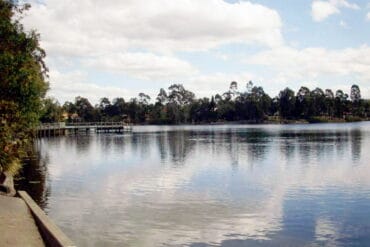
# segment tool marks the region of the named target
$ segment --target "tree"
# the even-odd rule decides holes
[[[337,90],[335,96],[335,116],[338,117],[343,117],[344,114],[347,110],[347,103],[348,95],[346,94],[341,90]]]
[[[220,120],[233,121],[235,120],[236,114],[235,103],[229,100],[223,100],[218,103],[217,108],[218,117]]]
[[[232,81],[230,84],[229,89],[227,92],[223,93],[223,98],[228,101],[231,100],[235,100],[236,96],[237,98],[239,94],[238,91],[238,85],[236,81]]]
[[[194,93],[185,89],[182,84],[173,84],[167,89],[170,91],[168,96],[169,100],[171,103],[175,103],[181,106],[189,104],[193,101],[195,97]]]
[[[194,102],[195,98],[194,93],[190,91],[185,89],[182,84],[173,84],[168,88],[169,92],[168,97],[169,101],[166,105],[166,110],[167,118],[170,123],[185,123],[189,121],[190,117],[190,104]]]
[[[220,94],[216,94],[214,98],[216,104],[219,104],[222,100],[222,96]]]
[[[311,117],[311,108],[312,103],[311,96],[311,92],[308,87],[302,86],[298,91],[296,96],[295,113],[295,117],[300,118],[308,118],[310,115]]]
[[[238,89],[238,85],[236,81],[233,81],[230,83],[229,90],[226,94],[230,95],[228,96],[231,100],[235,100],[235,99],[239,94]]]
[[[32,130],[38,123],[42,108],[42,101],[48,88],[48,83],[46,82],[48,70],[44,62],[46,54],[39,44],[39,36],[35,31],[25,32],[20,20],[22,13],[30,8],[29,4],[19,5],[16,1],[6,0],[0,0],[0,76],[1,80],[0,85],[0,107],[1,111],[0,120],[0,149],[1,153],[0,166],[0,171],[10,169],[9,164],[18,164],[24,155]]]
[[[269,95],[265,93],[262,87],[258,87],[256,86],[252,88],[251,93],[252,101],[256,106],[256,114],[254,118],[254,120],[260,121],[268,114],[272,103]]]
[[[348,99],[348,95],[346,94],[341,90],[337,90],[335,96],[336,98],[343,102],[347,100]]]
[[[360,89],[358,85],[352,85],[350,95],[351,101],[354,102],[358,103],[361,99],[361,94]]]
[[[292,118],[294,115],[295,106],[295,102],[294,91],[289,88],[286,88],[282,91],[280,91],[279,96],[279,107],[280,115],[285,118]]]
[[[250,81],[246,84],[247,93],[250,93],[253,87],[253,83],[254,82]]]
[[[230,84],[229,90],[233,92],[236,92],[238,89],[238,85],[236,81],[232,81]]]
[[[159,93],[156,99],[158,103],[162,104],[160,105],[165,105],[168,101],[168,97],[166,91],[162,88],[161,88]]]
[[[49,85],[46,81],[48,70],[44,62],[45,54],[44,50],[39,47],[39,35],[34,31],[26,33],[19,19],[15,19],[15,13],[21,14],[26,10],[30,8],[30,5],[19,6],[13,1],[0,0],[0,28],[1,32],[0,47],[0,64],[1,92],[1,99],[16,103],[17,107],[21,113],[23,118],[28,122],[27,127],[32,127],[37,124],[42,104],[42,99],[45,95]]]
[[[100,102],[98,106],[97,112],[99,113],[99,117],[98,117],[101,121],[105,121],[109,119],[114,114],[112,111],[113,109],[110,100],[106,97],[104,97],[100,99]]]
[[[60,105],[58,101],[53,98],[45,98],[47,99],[43,100],[42,112],[40,117],[40,121],[44,123],[48,123],[61,122],[63,119],[62,113],[63,113],[62,107]]]
[[[151,97],[148,95],[144,93],[139,93],[139,103],[140,103],[144,105],[148,105],[150,101]]]
[[[110,100],[108,98],[104,97],[100,99],[99,108],[101,109],[105,109],[111,106]]]
[[[311,93],[312,103],[312,115],[317,116],[323,115],[324,112],[325,114],[325,94],[323,90],[319,88],[315,88]]]
[[[114,99],[113,99],[111,108],[112,106],[113,118],[114,118],[119,121],[121,121],[125,119],[123,118],[127,116],[125,114],[126,112],[126,104],[124,98],[119,97]]]
[[[76,112],[78,115],[80,119],[80,120],[89,122],[90,121],[95,121],[96,119],[95,109],[94,108],[91,104],[88,99],[80,96],[79,96],[75,98],[75,102],[74,104],[76,108]]]
[[[310,94],[310,90],[306,87],[302,86],[297,93],[297,100],[300,102],[302,102],[307,99],[308,96],[309,98]]]
[[[150,108],[149,104],[151,97],[148,95],[144,93],[139,93],[139,98],[138,103],[139,101],[139,110],[140,116],[139,118],[141,122],[146,122],[149,115]]]
[[[202,98],[192,103],[190,107],[190,110],[192,122],[201,123],[211,122],[215,121],[216,114],[215,113],[215,105],[213,97],[210,101],[209,98]]]
[[[72,121],[73,114],[76,114],[77,112],[77,110],[75,104],[71,102],[67,101],[63,104],[62,109],[65,113],[67,113],[68,116],[67,121]]]
[[[332,90],[330,89],[326,89],[325,92],[325,97],[329,99],[334,99],[334,94]]]
[[[330,89],[326,89],[325,92],[325,100],[326,114],[331,117],[334,115],[334,94],[332,90]]]
[[[77,113],[76,112],[76,106],[74,105],[75,104],[69,101],[66,101],[63,105],[62,107],[64,111],[65,111],[69,114]]]
[[[260,122],[264,119],[268,112],[270,108],[271,104],[271,99],[264,91],[262,87],[255,86],[245,92],[240,94],[236,99],[235,104],[235,111],[236,117],[235,115],[236,120],[246,120],[256,122]]]
[[[138,100],[135,98],[131,98],[127,105],[127,113],[129,117],[130,121],[135,122],[133,123],[138,123],[139,121],[139,116],[140,114]]]
[[[353,115],[362,117],[366,115],[365,112],[365,106],[363,101],[361,98],[361,94],[360,89],[358,85],[352,85],[351,89],[350,96],[352,103],[352,107],[351,111]]]

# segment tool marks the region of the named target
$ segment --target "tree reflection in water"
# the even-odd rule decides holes
[[[341,245],[350,238],[355,243],[365,243],[370,230],[370,175],[368,166],[370,142],[369,123],[342,125],[250,126],[192,126],[136,127],[135,133],[120,135],[113,134],[70,136],[38,140],[35,147],[39,156],[23,169],[25,179],[19,181],[19,188],[24,188],[80,246],[100,245],[109,246],[148,246],[177,245],[200,246],[280,246],[288,244],[295,245]]]

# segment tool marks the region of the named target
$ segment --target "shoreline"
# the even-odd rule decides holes
[[[193,125],[242,125],[246,124],[251,125],[259,125],[278,124],[282,125],[299,124],[317,124],[322,123],[320,124],[329,123],[348,123],[365,122],[370,121],[370,118],[364,119],[325,119],[320,117],[316,117],[309,120],[305,119],[270,119],[272,118],[262,121],[250,121],[246,120],[238,121],[226,121],[210,122],[188,123],[179,123],[175,124],[163,123],[146,123],[132,124],[132,126],[163,126],[167,125],[170,126]]]

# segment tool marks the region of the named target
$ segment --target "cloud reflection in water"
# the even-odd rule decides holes
[[[369,223],[357,223],[353,206],[369,220],[370,194],[370,168],[367,162],[370,158],[370,133],[370,123],[341,125],[259,126],[198,126],[164,127],[137,127],[134,134],[71,136],[39,140],[38,146],[43,163],[47,157],[47,164],[50,193],[41,195],[47,198],[46,211],[79,246],[181,246],[186,245],[200,246],[211,245],[234,246],[254,245],[259,246],[278,246],[285,243],[298,244],[326,244],[341,245],[343,238],[357,237],[352,241],[362,243],[370,233]],[[352,236],[348,226],[362,233]],[[337,210],[328,210],[325,204],[337,206]],[[338,216],[345,210],[347,216]],[[332,198],[331,193],[336,193],[337,198]]]

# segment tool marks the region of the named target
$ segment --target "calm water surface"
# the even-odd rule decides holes
[[[308,246],[370,246],[370,122],[343,124],[234,126],[184,126],[168,127],[147,126],[134,128],[134,132],[122,135],[110,134],[71,136],[41,139],[35,144],[41,159],[27,166],[26,173],[27,181],[23,181],[29,192],[48,214],[78,246]],[[36,167],[38,172],[27,172]]]

